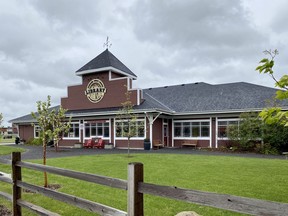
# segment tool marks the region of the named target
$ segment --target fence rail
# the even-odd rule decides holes
[[[143,164],[139,163],[132,163],[128,164],[128,181],[119,179],[69,170],[25,162],[21,161],[21,154],[17,152],[12,152],[12,160],[0,159],[0,163],[12,165],[12,179],[4,176],[0,176],[0,181],[12,184],[13,190],[13,194],[11,195],[0,191],[0,196],[13,202],[13,216],[21,216],[21,207],[27,208],[41,215],[51,215],[56,216],[57,214],[21,199],[21,190],[23,188],[78,207],[101,215],[134,216],[139,216],[144,215],[144,205],[143,194],[148,194],[207,206],[253,215],[260,215],[279,216],[288,215],[288,204],[241,197],[230,195],[199,191],[168,186],[157,185],[143,182]],[[50,189],[34,185],[22,181],[22,173],[21,168],[25,168],[31,169],[55,174],[85,181],[120,189],[127,190],[127,212],[95,202],[67,194],[51,190]]]

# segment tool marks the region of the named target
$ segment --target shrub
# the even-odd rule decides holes
[[[42,139],[40,138],[33,138],[29,139],[26,143],[28,145],[40,146],[44,143],[42,143]]]

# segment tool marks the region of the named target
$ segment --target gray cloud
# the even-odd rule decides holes
[[[52,95],[53,104],[59,104],[61,97],[66,96],[66,86],[80,83],[81,79],[75,76],[75,71],[104,50],[103,44],[108,34],[112,42],[111,52],[127,65],[138,77],[137,86],[142,88],[194,82],[223,83],[227,82],[246,81],[268,85],[274,84],[267,77],[257,74],[254,70],[258,62],[263,56],[261,51],[271,48],[280,48],[279,64],[276,68],[284,72],[286,57],[288,53],[286,43],[287,34],[283,27],[287,25],[284,20],[287,16],[283,4],[277,8],[284,8],[273,12],[274,16],[266,23],[261,23],[261,11],[265,5],[260,7],[250,4],[250,0],[217,0],[213,1],[203,0],[185,0],[181,1],[173,0],[166,1],[138,0],[109,1],[103,0],[96,1],[92,0],[83,1],[73,0],[69,1],[59,0],[40,1],[36,0],[2,0],[0,4],[0,90],[5,93],[0,96],[0,112],[4,113],[5,121],[35,111],[37,100],[46,100],[47,95]]]

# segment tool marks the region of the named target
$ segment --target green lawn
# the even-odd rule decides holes
[[[14,152],[16,151],[20,152],[24,152],[25,150],[21,148],[18,148],[6,146],[0,145],[0,155],[5,155],[9,154],[14,151]]]
[[[193,189],[234,195],[288,203],[288,193],[286,192],[288,187],[288,160],[243,158],[237,157],[213,156],[148,154],[136,154],[131,158],[127,158],[126,155],[106,155],[84,156],[66,158],[48,159],[48,165],[86,172],[124,179],[127,179],[127,164],[130,162],[142,162],[144,165],[144,170],[145,182],[157,184],[174,186]],[[114,189],[64,177],[57,176],[49,174],[49,183],[53,184],[57,183],[63,185],[59,191],[75,195],[121,209],[126,211],[126,191]],[[242,215],[237,213],[187,203],[148,195],[145,195],[145,215],[157,216],[158,215],[174,215],[181,211],[192,210],[204,216],[211,215],[215,216]],[[93,214],[45,197],[39,195],[23,193],[24,199],[39,205],[63,215],[79,215],[84,216]],[[42,173],[30,170],[24,170],[23,177],[24,181],[41,185],[43,180]],[[0,183],[0,191],[11,192],[11,185]],[[0,171],[9,172],[9,168],[5,165],[0,165]],[[42,163],[39,160],[32,162]],[[24,215],[32,215],[27,212]]]

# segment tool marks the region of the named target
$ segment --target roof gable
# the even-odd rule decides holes
[[[133,72],[118,59],[107,49],[106,50],[97,56],[89,62],[82,67],[76,71],[76,75],[81,75],[85,74],[98,72],[106,70],[111,70],[115,72],[123,75],[133,77],[131,78],[136,79],[137,77]]]

